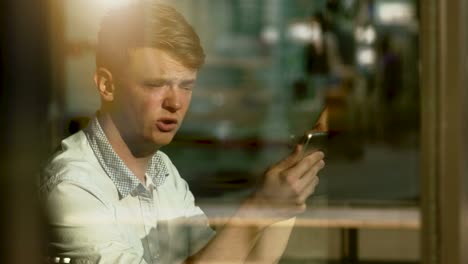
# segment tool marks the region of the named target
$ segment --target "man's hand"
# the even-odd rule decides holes
[[[321,151],[305,155],[302,151],[302,146],[298,145],[293,152],[285,159],[272,166],[264,175],[264,180],[258,190],[248,199],[242,205],[237,212],[222,228],[218,229],[215,238],[203,249],[184,263],[217,263],[221,262],[240,263],[277,263],[286,248],[295,220],[293,217],[302,212],[306,209],[306,200],[313,192],[318,183],[317,173],[324,167],[324,155]],[[273,224],[282,223],[281,228]]]
[[[323,168],[325,164],[323,160],[324,156],[322,152],[314,152],[307,155],[303,154],[301,145],[298,145],[293,152],[285,159],[272,166],[265,174],[263,183],[258,190],[248,202],[249,207],[261,214],[259,217],[272,219],[272,222],[296,216],[306,209],[306,200],[314,191],[319,181],[317,174]]]

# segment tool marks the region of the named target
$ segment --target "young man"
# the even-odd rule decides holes
[[[73,263],[208,263],[242,263],[253,261],[272,263],[278,261],[286,246],[295,216],[305,209],[305,201],[313,192],[318,182],[317,174],[324,166],[323,153],[317,152],[304,156],[299,145],[288,158],[271,167],[265,175],[263,183],[255,193],[243,203],[231,220],[215,234],[209,226],[205,215],[194,203],[194,197],[170,160],[159,148],[170,143],[181,124],[189,105],[197,73],[204,61],[204,53],[197,35],[183,17],[172,8],[158,3],[147,4],[139,3],[112,12],[103,20],[98,40],[97,67],[94,80],[101,98],[101,107],[87,128],[63,140],[61,149],[53,158],[43,172],[41,193],[50,211],[51,255]],[[252,254],[254,247],[268,246],[272,253],[267,256]],[[290,221],[289,227],[274,231],[268,226],[280,221]],[[239,225],[244,219],[262,218],[247,228]]]

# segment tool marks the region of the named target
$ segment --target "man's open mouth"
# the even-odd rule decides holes
[[[156,125],[159,130],[163,132],[169,132],[173,131],[178,128],[178,123],[177,119],[169,118],[161,118],[163,119],[159,119],[156,123]]]

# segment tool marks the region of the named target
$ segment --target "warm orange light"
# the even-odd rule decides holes
[[[114,8],[126,5],[130,3],[135,0],[96,0],[95,2],[103,8],[107,9],[112,8]]]

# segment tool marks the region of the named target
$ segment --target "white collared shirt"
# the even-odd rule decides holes
[[[40,190],[49,212],[49,225],[51,229],[51,240],[49,244],[51,256],[69,260],[73,263],[179,263],[205,246],[215,233],[208,225],[207,218],[200,208],[195,205],[193,196],[188,187],[168,157],[160,151],[154,155],[145,174],[146,184],[142,184],[130,171],[111,148],[96,117],[86,129],[77,133],[62,141],[61,149],[56,153],[42,173]]]

